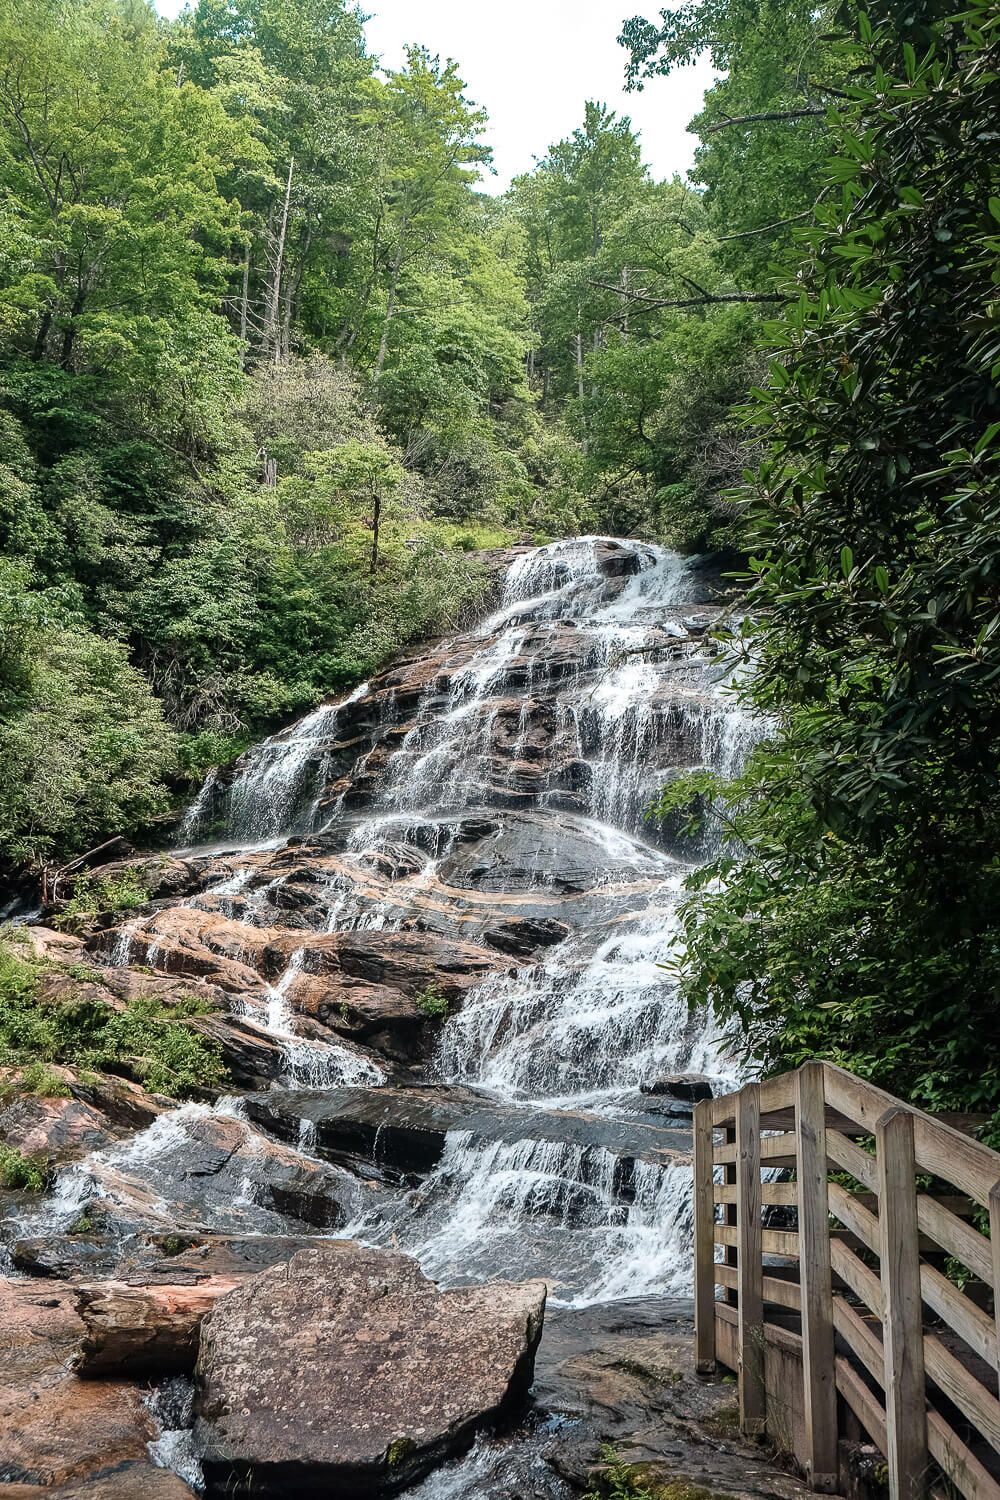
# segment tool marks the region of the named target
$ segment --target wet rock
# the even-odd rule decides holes
[[[73,1097],[42,1097],[27,1095],[13,1098],[0,1107],[0,1141],[24,1155],[45,1160],[52,1166],[75,1159],[111,1143],[119,1133],[110,1129],[107,1117],[91,1105]]]
[[[81,1206],[86,1215],[107,1220],[108,1232],[123,1242],[123,1255],[136,1236],[146,1240],[208,1228],[285,1233],[308,1227],[327,1229],[340,1228],[359,1208],[360,1185],[350,1173],[302,1154],[291,1145],[269,1138],[243,1119],[209,1112],[202,1107],[186,1106],[155,1125],[134,1147],[92,1159],[86,1165],[92,1192]]]
[[[118,1381],[82,1381],[70,1372],[66,1364],[84,1333],[69,1290],[49,1284],[0,1280],[0,1325],[4,1329],[3,1360],[0,1369],[0,1479],[12,1494],[59,1496],[61,1500],[140,1500],[178,1500],[193,1493],[175,1476],[153,1466],[146,1445],[158,1432],[139,1385]]]
[[[74,1097],[93,1107],[114,1129],[125,1132],[147,1128],[162,1112],[174,1107],[174,1101],[160,1095],[152,1094],[135,1082],[106,1075],[89,1074],[85,1077],[75,1076],[70,1085]]]
[[[761,1447],[745,1445],[740,1439],[735,1386],[721,1377],[701,1377],[694,1372],[692,1305],[683,1299],[649,1298],[579,1309],[552,1308],[537,1359],[533,1397],[555,1432],[545,1456],[547,1463],[579,1491],[603,1493],[608,1489],[607,1448],[611,1445],[626,1474],[646,1492],[670,1500],[732,1496],[752,1500],[808,1500],[808,1488]]]
[[[570,935],[571,929],[569,925],[554,919],[517,919],[485,932],[484,936],[486,943],[500,951],[520,957],[527,957],[541,949],[562,942]]]
[[[712,1081],[707,1075],[694,1073],[681,1073],[669,1075],[644,1082],[640,1086],[640,1091],[644,1094],[654,1096],[664,1096],[671,1099],[691,1104],[713,1097]]]
[[[156,1378],[193,1371],[202,1321],[218,1299],[238,1285],[236,1278],[213,1276],[192,1284],[172,1285],[159,1283],[134,1285],[116,1280],[75,1287],[75,1308],[85,1330],[72,1366],[81,1378]]]
[[[457,1085],[423,1085],[418,1087],[346,1088],[315,1093],[281,1091],[247,1097],[245,1105],[249,1117],[286,1140],[298,1140],[306,1121],[317,1151],[325,1158],[359,1172],[374,1171],[390,1180],[424,1175],[438,1165],[449,1133],[462,1131],[473,1141],[497,1141],[508,1144],[524,1141],[553,1142],[607,1153],[617,1159],[620,1188],[627,1197],[637,1161],[661,1166],[686,1158],[691,1143],[689,1130],[638,1121],[619,1121],[578,1111],[533,1110],[530,1115],[485,1093]]]
[[[478,1430],[513,1417],[528,1394],[546,1297],[541,1283],[491,1285],[439,1292],[410,1257],[334,1241],[247,1281],[217,1305],[204,1321],[198,1361],[195,1438],[212,1495],[238,1491],[258,1497],[338,1495],[343,1500],[371,1500],[403,1489],[446,1458],[467,1448]]]
[[[95,1275],[113,1270],[117,1266],[120,1252],[116,1237],[111,1234],[82,1232],[77,1234],[49,1234],[15,1240],[11,1246],[11,1258],[15,1269],[29,1275],[65,1281],[84,1275]]]

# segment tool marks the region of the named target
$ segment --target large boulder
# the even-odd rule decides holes
[[[209,1496],[237,1492],[256,1497],[336,1497],[340,1500],[373,1500],[406,1487],[443,1460],[466,1449],[477,1431],[515,1415],[530,1387],[546,1299],[543,1283],[487,1285],[440,1292],[409,1256],[332,1240],[250,1279],[216,1304],[203,1323],[197,1377],[195,1444],[204,1464]]]

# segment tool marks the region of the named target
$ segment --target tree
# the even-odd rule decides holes
[[[141,826],[167,806],[165,780],[175,762],[176,741],[142,675],[129,665],[121,645],[83,630],[61,607],[59,600],[31,590],[27,571],[0,560],[0,842],[9,861],[36,861],[86,848],[112,833]]]
[[[758,476],[752,507],[758,551],[742,648],[755,666],[743,692],[779,726],[723,800],[748,853],[738,865],[727,852],[704,874],[700,899],[686,908],[689,994],[740,1020],[749,1043],[778,1068],[818,1053],[832,1057],[931,1107],[998,1108],[1000,1061],[994,1021],[1000,970],[1000,599],[1000,399],[993,291],[1000,264],[1000,165],[993,136],[1000,100],[1000,18],[987,0],[975,0],[958,17],[937,2],[910,7],[905,18],[881,0],[857,16],[865,62],[836,126],[838,152],[807,257],[790,286],[771,383],[760,397],[760,420],[770,452]]]
[[[836,0],[817,5],[801,0],[690,0],[661,9],[658,24],[636,16],[626,22],[619,40],[629,53],[628,78],[631,87],[642,88],[644,80],[665,75],[707,53],[720,77],[706,93],[704,108],[688,127],[702,139],[696,155],[695,178],[706,186],[706,200],[715,230],[724,237],[721,262],[749,287],[768,287],[767,269],[790,243],[796,225],[807,219],[821,184],[824,163],[830,152],[829,117],[839,106],[855,59],[850,49],[829,44],[837,9]]]

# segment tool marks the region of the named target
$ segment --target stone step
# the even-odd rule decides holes
[[[449,1133],[466,1132],[474,1142],[549,1142],[609,1152],[621,1166],[615,1182],[623,1198],[629,1198],[636,1163],[665,1166],[686,1161],[691,1149],[691,1132],[682,1125],[630,1120],[622,1121],[582,1112],[510,1105],[485,1092],[449,1083],[407,1087],[345,1088],[323,1091],[281,1091],[247,1096],[244,1102],[248,1117],[283,1140],[298,1142],[303,1139],[303,1121],[313,1149],[325,1159],[363,1174],[374,1174],[390,1182],[422,1177],[439,1164]]]

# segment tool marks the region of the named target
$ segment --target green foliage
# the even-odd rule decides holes
[[[727,850],[694,879],[681,964],[689,996],[739,1023],[747,1048],[778,1069],[820,1054],[929,1107],[996,1110],[1000,1104],[1000,1052],[994,1044],[996,992],[1000,981],[1000,626],[995,581],[1000,558],[1000,407],[993,295],[1000,258],[1000,224],[988,205],[1000,197],[1000,164],[993,139],[1000,100],[1000,23],[992,6],[976,3],[959,17],[927,5],[902,22],[887,4],[868,9],[864,64],[837,125],[832,180],[784,319],[773,331],[778,356],[757,411],[768,450],[750,507],[758,552],[741,648],[755,663],[744,693],[779,726],[724,797],[725,815],[747,850],[739,864]]]
[[[147,903],[151,894],[143,884],[138,871],[133,867],[127,867],[118,874],[94,878],[86,872],[75,877],[71,896],[56,919],[57,925],[73,930],[86,924],[87,920],[101,913],[119,913],[135,909]]]
[[[208,1012],[209,1007],[194,997],[170,1003],[139,996],[117,1010],[97,999],[74,995],[71,987],[51,998],[38,988],[47,966],[17,952],[11,942],[0,942],[0,1066],[26,1069],[21,1081],[26,1090],[40,1091],[46,1076],[45,1064],[59,1063],[79,1069],[126,1074],[153,1091],[181,1099],[201,1089],[217,1087],[226,1078],[219,1047],[189,1024],[190,1020]],[[22,1082],[29,1076],[35,1080],[34,1086]]]
[[[44,1190],[46,1179],[45,1170],[39,1163],[7,1145],[0,1143],[0,1188],[7,1190],[22,1190],[32,1192],[40,1192]]]
[[[421,992],[416,995],[415,1002],[419,1010],[429,1018],[438,1018],[446,1016],[450,1012],[451,1002],[436,983],[432,981],[425,986]]]

